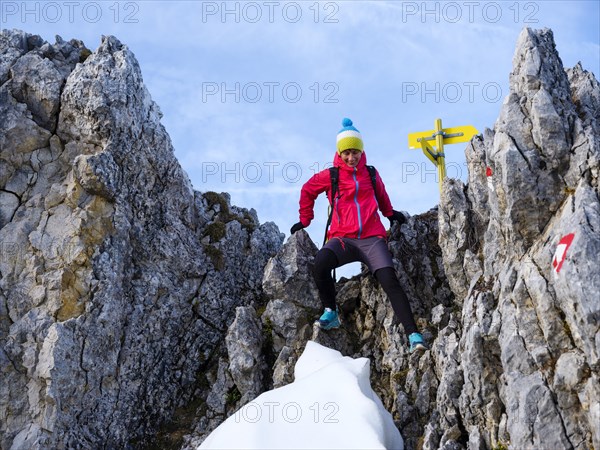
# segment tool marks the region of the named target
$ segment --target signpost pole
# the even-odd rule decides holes
[[[441,194],[443,182],[446,176],[445,164],[444,143],[443,145],[444,134],[442,126],[442,122],[439,118],[435,120],[436,151],[437,159],[439,189]]]

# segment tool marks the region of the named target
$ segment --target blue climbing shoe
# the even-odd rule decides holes
[[[339,328],[340,324],[339,315],[337,310],[335,311],[329,308],[325,308],[324,312],[318,321],[319,326],[321,329],[328,330],[334,328]]]
[[[410,353],[412,353],[416,351],[423,352],[428,349],[421,334],[416,332],[412,333],[409,337],[410,349]]]

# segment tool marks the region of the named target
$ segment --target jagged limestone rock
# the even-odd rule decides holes
[[[225,339],[225,349],[220,352],[216,370],[213,364],[205,376],[208,390],[200,393],[202,399],[200,407],[195,410],[194,428],[181,430],[187,434],[183,438],[183,449],[191,450],[197,448],[211,432],[221,424],[224,420],[241,407],[251,401],[267,389],[270,384],[263,379],[267,370],[264,352],[266,336],[253,306],[241,306],[236,308],[234,322],[229,326]]]
[[[600,273],[596,257],[600,249],[600,204],[598,192],[599,145],[598,110],[600,91],[598,81],[580,66],[565,71],[556,50],[551,30],[525,30],[520,35],[514,57],[509,92],[493,131],[487,130],[482,137],[476,137],[467,148],[469,171],[468,189],[455,180],[447,180],[444,186],[447,193],[441,200],[440,228],[446,230],[446,236],[476,236],[475,240],[455,254],[456,244],[450,239],[440,239],[447,273],[457,275],[451,284],[457,295],[464,296],[460,344],[465,384],[460,395],[460,412],[471,446],[487,448],[501,444],[515,447],[591,449],[599,447],[600,399],[598,354],[600,349]],[[483,270],[468,275],[469,253],[476,254]],[[571,247],[564,254],[558,246],[565,235],[573,237]]]
[[[266,267],[263,282],[264,291],[271,298],[281,298],[290,296],[290,292],[294,293],[295,297],[292,301],[299,306],[317,311],[322,308],[312,276],[313,261],[318,249],[303,229],[292,235],[282,250],[274,258],[270,259]]]
[[[0,264],[0,379],[1,447],[23,448],[142,445],[182,405],[195,410],[196,424],[186,424],[184,448],[196,447],[209,432],[259,391],[293,382],[293,367],[309,338],[356,357],[371,359],[371,383],[400,428],[407,448],[599,448],[600,392],[599,274],[596,257],[600,253],[599,160],[599,83],[582,65],[564,71],[549,30],[524,30],[518,40],[510,82],[511,89],[494,127],[473,139],[466,148],[469,183],[447,180],[439,207],[392,228],[389,241],[397,273],[431,349],[421,356],[408,354],[406,338],[376,280],[368,272],[337,284],[343,327],[326,333],[312,326],[321,309],[310,271],[316,248],[304,232],[295,233],[281,249],[281,236],[273,224],[260,225],[254,211],[233,207],[227,194],[195,192],[175,159],[156,104],[151,101],[132,53],[114,38],[105,38],[97,51],[90,54],[80,41],[49,43],[21,32],[0,32],[0,240],[4,252]],[[572,233],[570,247],[564,254],[556,249]],[[239,320],[232,324],[237,306],[252,306],[240,309]],[[41,84],[32,83],[37,70]]]
[[[97,51],[91,52],[79,41],[49,43],[17,30],[0,32],[0,108],[1,192],[0,237],[3,253],[0,264],[0,448],[124,447],[141,445],[151,440],[161,425],[172,419],[175,410],[195,400],[205,373],[219,349],[237,306],[261,303],[263,266],[282,244],[282,237],[274,224],[260,224],[254,211],[231,206],[228,195],[195,192],[174,156],[169,137],[160,122],[161,113],[145,87],[134,54],[114,37],[104,37]]]
[[[303,229],[291,236],[276,256],[270,259],[265,269],[263,281],[263,288],[266,295],[270,299],[261,318],[262,322],[267,325],[271,334],[273,343],[273,351],[277,356],[285,347],[294,348],[298,357],[302,349],[296,345],[298,340],[305,342],[309,335],[313,319],[320,314],[322,308],[312,274],[313,261],[317,251],[315,244],[311,241],[309,236]],[[274,371],[281,371],[280,367],[275,367]],[[290,364],[289,358],[283,363]]]
[[[465,261],[467,252],[471,253],[474,246],[474,236],[472,235],[473,223],[471,208],[466,195],[464,185],[458,180],[449,179],[444,184],[444,189],[441,194],[441,203],[448,206],[442,210],[444,217],[440,219],[439,238],[440,245],[446,266],[446,273],[449,284],[456,296],[457,300],[460,304],[466,296],[469,286],[469,281],[473,275],[467,266]]]
[[[225,340],[228,353],[229,371],[241,395],[240,403],[244,404],[258,396],[263,391],[262,380],[263,365],[262,356],[262,350],[263,342],[262,327],[257,317],[253,307],[237,307],[234,321],[229,328]]]

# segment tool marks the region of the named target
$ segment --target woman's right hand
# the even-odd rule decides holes
[[[395,210],[393,210],[393,214],[390,216],[388,218],[390,222],[390,226],[392,226],[394,222],[396,222],[400,225],[407,222],[407,219],[403,213]]]

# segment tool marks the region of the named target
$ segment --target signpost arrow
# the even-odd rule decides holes
[[[478,130],[474,127],[470,125],[447,128],[442,128],[442,121],[438,118],[435,122],[435,127],[433,130],[411,133],[408,136],[409,149],[421,149],[427,158],[438,168],[439,182],[439,188],[441,193],[443,182],[446,176],[445,163],[444,145],[464,142],[468,142],[474,135],[478,134]]]
[[[472,136],[478,134],[478,130],[474,127],[470,125],[447,128],[442,129],[442,134],[445,145],[466,142],[470,140]],[[430,130],[428,131],[412,133],[408,135],[409,149],[421,149],[420,141],[423,140],[430,141],[435,140],[435,130]]]

